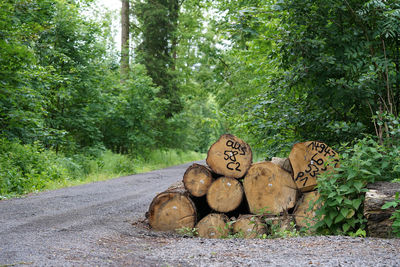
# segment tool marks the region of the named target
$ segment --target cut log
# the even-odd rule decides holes
[[[317,183],[316,180],[317,175],[333,167],[331,165],[327,166],[325,165],[331,160],[336,167],[338,163],[338,156],[336,152],[324,143],[316,141],[307,141],[309,142],[298,143],[294,145],[289,156],[290,162],[292,166],[293,170],[293,177],[295,181],[297,186],[301,191],[306,192],[312,191],[315,187]]]
[[[212,183],[208,190],[207,195],[207,201],[210,207],[214,210],[220,212],[229,212],[234,210],[239,207],[243,199],[243,188],[240,182],[234,178],[224,177],[220,177]]]
[[[212,170],[212,171],[225,177],[240,178],[244,176],[251,165],[252,161],[252,152],[250,146],[242,140],[232,135],[228,134],[225,134],[220,137],[218,141],[211,146],[208,152],[206,163]]]
[[[291,174],[293,174],[293,171],[289,158],[286,158],[272,157],[271,162],[279,166],[283,169]]]
[[[376,182],[378,183],[371,184],[366,187],[370,190],[366,193],[364,203],[364,215],[367,220],[367,226],[368,236],[385,238],[392,237],[392,226],[393,222],[390,218],[395,210],[394,208],[385,209],[384,211],[381,207],[387,202],[394,201],[396,192],[400,192],[400,183],[380,182]]]
[[[271,162],[260,162],[252,165],[245,177],[243,183],[245,193],[251,213],[256,214],[265,214],[269,213],[276,214],[294,207],[296,201],[297,191],[296,186],[290,174]]]
[[[241,237],[246,238],[256,238],[266,233],[266,228],[262,221],[259,217],[252,215],[242,215],[233,223],[232,228],[234,234],[239,233]]]
[[[184,227],[193,228],[196,223],[197,217],[195,204],[193,202],[190,198],[187,192],[179,188],[176,188],[171,190],[163,192],[157,195],[153,200],[150,205],[147,215],[149,222],[150,226],[155,230],[162,231],[172,231]]]
[[[318,191],[311,191],[313,192],[308,192],[303,194],[303,195],[297,203],[294,212],[294,219],[297,227],[310,227],[315,225],[317,221],[315,219],[315,211],[317,210],[318,206],[313,204],[318,200],[319,196],[319,195]]]
[[[200,237],[209,238],[217,238],[226,237],[228,236],[230,231],[229,232],[228,223],[229,219],[226,215],[222,214],[212,213],[205,217],[201,220],[199,222],[196,226],[198,232],[198,236]]]
[[[206,166],[200,165],[195,163],[188,168],[185,173],[183,177],[183,182],[186,189],[190,194],[196,197],[200,197],[205,195],[208,189],[213,181],[213,176],[210,170]]]

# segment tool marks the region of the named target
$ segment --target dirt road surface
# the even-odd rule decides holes
[[[400,239],[353,238],[345,237],[308,237],[266,240],[242,240],[238,239],[212,240],[197,238],[187,238],[171,233],[150,232],[142,221],[150,203],[154,196],[182,178],[184,172],[190,163],[157,171],[114,179],[107,181],[41,193],[22,198],[0,201],[0,266],[225,266],[400,266]]]

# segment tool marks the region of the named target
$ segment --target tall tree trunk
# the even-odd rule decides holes
[[[126,80],[128,78],[129,74],[129,0],[121,0],[122,2],[121,15],[121,66],[120,64],[121,80],[122,82]]]

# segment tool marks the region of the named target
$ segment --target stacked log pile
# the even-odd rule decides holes
[[[288,158],[274,158],[270,161],[252,163],[252,152],[250,146],[241,139],[229,134],[223,134],[209,149],[206,160],[207,166],[194,164],[187,169],[183,177],[182,185],[158,194],[153,200],[147,214],[150,226],[155,230],[168,231],[184,228],[191,228],[196,227],[200,237],[217,238],[233,233],[240,233],[243,237],[253,238],[268,232],[266,225],[278,224],[284,228],[290,226],[293,220],[298,227],[313,224],[314,208],[309,205],[318,198],[318,194],[314,191],[318,174],[329,169],[327,162],[337,164],[338,158],[337,153],[324,143],[313,141],[295,144]]]

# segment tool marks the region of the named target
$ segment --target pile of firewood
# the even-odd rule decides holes
[[[327,161],[338,161],[338,154],[322,142],[313,141],[298,143],[294,145],[288,158],[274,158],[270,161],[252,163],[252,152],[250,146],[242,140],[232,135],[225,134],[209,148],[206,162],[208,166],[194,164],[187,169],[183,177],[183,183],[158,194],[153,200],[146,214],[150,225],[154,230],[169,231],[184,228],[197,228],[198,235],[202,237],[215,238],[226,236],[231,233],[240,233],[245,237],[255,237],[268,231],[265,225],[279,225],[284,228],[294,224],[298,227],[313,224],[314,213],[310,206],[318,197],[318,193],[314,189],[316,185],[316,178],[318,174],[328,169]]]

